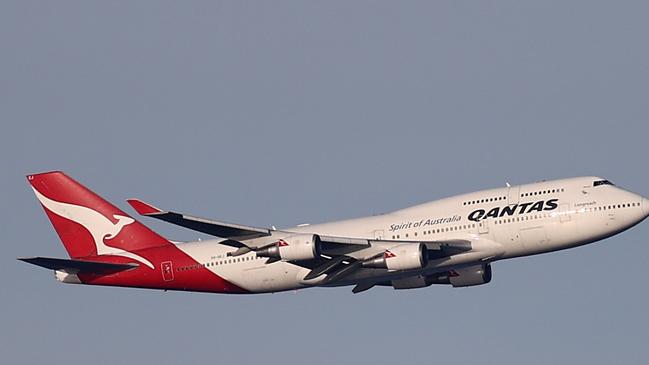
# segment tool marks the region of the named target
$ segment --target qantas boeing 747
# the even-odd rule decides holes
[[[402,289],[419,288],[437,284],[465,287],[489,283],[492,277],[491,264],[499,260],[561,250],[594,242],[620,233],[639,223],[649,215],[649,200],[598,177],[580,177],[486,190],[456,196],[407,208],[383,215],[282,229],[254,227],[206,219],[160,209],[136,199],[127,200],[137,213],[217,237],[213,240],[179,243],[164,238],[62,172],[47,172],[26,177],[66,249],[71,259],[36,257],[19,259],[52,270],[57,280],[65,283],[237,294],[277,292],[311,287],[354,286],[353,292],[358,293],[378,285]]]

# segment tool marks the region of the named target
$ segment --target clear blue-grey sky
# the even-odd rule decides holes
[[[53,1],[5,0],[0,5],[0,150],[1,168],[0,363],[21,364],[215,363],[219,364],[444,363],[517,364],[645,364],[649,355],[649,222],[599,243],[567,251],[496,263],[491,284],[467,289],[433,287],[409,291],[378,288],[353,296],[349,288],[319,289],[259,296],[232,296],[63,285],[56,283],[50,272],[16,261],[15,257],[36,255],[65,257],[65,252],[24,179],[24,174],[60,168],[124,208],[126,198],[139,197],[169,208],[234,222],[279,227],[374,214],[459,193],[513,183],[591,174],[603,176],[630,190],[649,195],[647,139],[649,132],[649,3],[645,1],[408,1],[249,2],[197,1]],[[187,240],[201,237],[193,232],[147,220],[143,221],[169,238]]]

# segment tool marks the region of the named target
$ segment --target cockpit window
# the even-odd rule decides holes
[[[602,185],[614,185],[613,183],[608,180],[597,180],[599,181],[594,181],[593,186],[596,187]]]

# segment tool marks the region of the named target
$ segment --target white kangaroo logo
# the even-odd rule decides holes
[[[140,262],[154,269],[153,263],[144,258],[128,251],[106,245],[104,239],[112,239],[117,236],[124,227],[136,221],[129,217],[116,214],[112,216],[119,221],[115,224],[103,215],[96,211],[86,207],[55,201],[44,196],[39,191],[32,187],[37,198],[46,208],[57,215],[75,222],[81,225],[89,231],[93,238],[97,251],[97,255],[115,255],[130,258]]]

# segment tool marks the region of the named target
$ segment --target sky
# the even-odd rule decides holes
[[[349,288],[318,288],[286,293],[238,296],[66,285],[55,282],[52,273],[15,260],[21,256],[67,257],[65,251],[25,180],[25,174],[61,169],[132,214],[124,199],[137,197],[170,209],[243,224],[281,227],[377,214],[464,192],[542,180],[585,175],[601,175],[634,192],[649,195],[646,145],[649,132],[649,3],[645,1],[324,1],[55,1],[7,0],[0,2],[0,188],[1,196],[0,295],[0,363],[22,364],[214,363],[219,364],[442,363],[521,364],[644,364],[649,356],[649,275],[649,222],[643,223],[615,237],[576,249],[494,263],[491,284],[460,289],[437,286],[403,292],[381,287],[354,296]],[[192,240],[206,236],[156,221],[142,221],[171,240]]]

